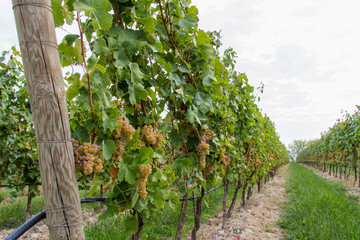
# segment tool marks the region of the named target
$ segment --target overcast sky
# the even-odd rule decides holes
[[[360,0],[354,0],[295,0],[192,0],[193,4],[199,8],[199,27],[206,30],[221,30],[222,35],[223,49],[230,47],[234,48],[238,55],[237,64],[237,71],[246,73],[252,85],[258,87],[262,81],[265,86],[259,105],[268,116],[275,122],[278,133],[285,144],[289,144],[295,139],[312,139],[320,137],[320,132],[325,131],[335,123],[336,119],[341,118],[341,110],[353,112],[356,104],[360,104],[360,13]],[[10,1],[2,1],[0,12],[0,51],[7,50],[13,45],[18,45],[14,19]]]
[[[246,73],[252,85],[257,86],[263,81],[265,88],[259,105],[263,110],[275,122],[277,130],[283,142],[287,144],[296,139],[312,139],[320,137],[320,132],[325,131],[335,123],[336,119],[341,118],[341,109],[352,113],[355,109],[355,105],[360,104],[360,0],[300,0],[192,0],[199,10],[199,27],[206,30],[221,30],[224,47],[233,47],[238,55],[237,70]]]

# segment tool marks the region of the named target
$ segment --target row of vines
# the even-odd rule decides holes
[[[229,207],[224,202],[224,226],[231,215],[239,190],[260,181],[289,160],[285,146],[280,141],[273,123],[256,105],[257,98],[245,74],[235,72],[236,54],[231,48],[220,53],[221,40],[218,32],[206,32],[198,28],[198,9],[186,0],[52,0],[55,23],[60,29],[65,25],[77,26],[77,32],[69,32],[58,46],[62,65],[66,70],[67,97],[79,188],[90,189],[88,197],[100,189],[110,206],[99,217],[104,219],[130,210],[126,217],[129,234],[135,239],[139,238],[143,224],[151,223],[151,219],[159,215],[166,204],[174,210],[181,209],[175,238],[180,239],[190,196],[197,196],[194,211],[194,227],[191,238],[196,239],[196,233],[200,226],[201,206],[210,199],[205,197],[205,192],[224,183],[224,200],[231,183],[235,186],[233,201]],[[16,59],[18,53],[14,50],[10,59],[6,60],[7,52],[3,53],[1,67],[1,136],[0,181],[21,188],[27,183],[34,195],[40,180],[31,125],[30,109],[26,96],[21,64]],[[16,110],[6,110],[9,105]]]
[[[336,122],[328,131],[323,133],[320,139],[312,141],[308,144],[308,146],[299,153],[296,160],[297,162],[304,163],[320,168],[324,171],[328,171],[330,175],[332,174],[337,177],[339,175],[340,178],[348,179],[352,171],[355,177],[355,182],[357,182],[359,171],[359,164],[360,138],[360,107],[357,105],[357,110],[352,114],[344,113],[343,117]]]

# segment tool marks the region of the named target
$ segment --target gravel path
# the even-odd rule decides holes
[[[234,211],[232,216],[227,223],[226,229],[222,230],[221,228],[222,220],[222,212],[219,213],[205,223],[202,224],[198,234],[198,239],[224,239],[228,240],[237,239],[245,240],[258,239],[281,239],[283,236],[283,231],[277,224],[282,210],[279,205],[286,200],[286,191],[284,186],[285,180],[285,173],[288,166],[280,168],[277,175],[263,187],[259,194],[257,193],[257,189],[244,209],[237,207]]]

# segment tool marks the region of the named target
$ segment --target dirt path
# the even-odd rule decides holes
[[[277,224],[282,210],[279,205],[282,202],[286,200],[286,191],[284,186],[285,180],[285,173],[288,166],[286,166],[278,170],[278,173],[273,180],[267,183],[262,189],[260,193],[255,192],[248,203],[245,209],[239,209],[239,205],[234,211],[232,216],[228,221],[226,229],[221,230],[222,218],[222,212],[219,213],[205,223],[202,224],[198,234],[198,239],[208,240],[209,239],[224,239],[228,240],[237,239],[245,240],[258,239],[281,239],[283,235],[283,231]]]

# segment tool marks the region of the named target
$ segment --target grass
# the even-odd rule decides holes
[[[177,223],[179,216],[179,211],[174,212],[170,208],[165,206],[165,208],[159,214],[157,218],[155,217],[152,222],[145,222],[144,227],[141,233],[141,239],[173,239],[176,233]],[[124,239],[131,239],[131,236],[127,235],[126,234],[122,226],[124,225],[124,216],[119,216],[96,223],[90,226],[86,231],[86,240],[99,239],[117,240]],[[208,207],[203,203],[202,214],[202,222],[206,221],[212,216],[216,214],[222,207],[223,188],[211,193],[206,196],[209,200]],[[189,201],[188,209],[182,237],[186,239],[187,234],[193,229],[193,202]],[[229,189],[227,201],[229,202],[233,193],[233,189]]]
[[[27,203],[27,197],[26,195],[20,196],[13,200],[11,200],[5,204],[3,201],[0,205],[0,231],[6,229],[16,228],[25,222],[25,211]],[[45,209],[43,196],[41,195],[33,198],[30,210],[30,215],[38,214],[41,210]],[[82,205],[82,209],[90,209],[99,208],[99,204],[95,203],[88,203]],[[0,196],[9,199],[10,195],[6,189],[7,188],[3,188],[0,192]],[[85,196],[85,191],[80,191],[80,197]]]
[[[141,239],[166,239],[173,238],[176,233],[177,223],[179,216],[179,209],[175,212],[169,207],[166,204],[165,207],[152,222],[145,222],[141,235]],[[132,237],[126,234],[123,227],[124,223],[124,216],[113,217],[93,224],[86,229],[86,240],[97,239],[115,239],[128,239]],[[26,196],[24,196],[16,199],[16,200],[0,205],[0,230],[19,227],[25,220]],[[223,188],[220,189],[205,196],[203,203],[202,222],[204,222],[219,211],[222,207]],[[188,209],[185,223],[183,229],[183,237],[186,238],[187,234],[193,229],[193,202],[189,201]],[[32,215],[37,213],[44,209],[44,203],[43,196],[34,197],[31,207],[30,214]],[[92,204],[82,204],[82,210],[90,210],[95,208],[99,208],[99,204],[96,203]],[[228,205],[233,194],[233,188],[232,184],[229,189],[227,201]],[[85,191],[80,191],[80,196],[85,197]],[[5,190],[0,193],[7,197],[8,195]],[[206,197],[208,201],[208,206],[204,203]],[[239,192],[238,198],[240,196],[241,190]]]
[[[17,199],[9,203],[5,204],[2,203],[0,207],[0,230],[2,230],[12,228],[16,228],[25,222],[25,211],[27,202],[27,198],[26,197],[22,197],[22,198]],[[41,196],[37,196],[32,200],[32,204],[30,210],[30,215],[36,214],[37,213],[44,209],[44,204],[43,197]]]
[[[346,196],[346,189],[339,183],[330,182],[318,176],[303,166],[294,163],[290,164],[287,186],[289,201],[285,208],[285,211],[279,224],[284,228],[286,239],[359,239],[360,233],[360,207],[357,203],[357,197]]]

